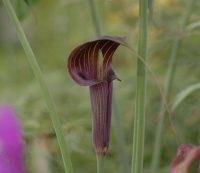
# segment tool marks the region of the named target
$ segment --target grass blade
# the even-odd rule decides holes
[[[189,86],[181,91],[181,92],[178,93],[172,102],[172,111],[174,111],[187,97],[194,92],[198,90],[200,90],[200,83],[196,83],[198,84],[194,84],[190,86]]]
[[[145,113],[146,83],[146,69],[144,63],[139,59],[138,58],[137,71],[137,83],[136,104],[136,113],[134,119],[134,126],[133,145],[132,164],[132,168],[131,173],[142,173],[143,171],[143,161],[144,145],[145,125]],[[139,26],[139,38],[138,53],[145,61],[147,54],[147,24],[148,14],[147,16],[148,1],[146,0],[140,0],[139,3],[139,21],[140,19]]]
[[[96,0],[89,0],[90,6],[92,17],[92,18],[94,25],[96,33],[97,36],[101,35],[101,29],[99,16],[97,10]]]
[[[73,173],[73,170],[71,161],[69,153],[67,150],[65,142],[63,133],[61,129],[59,117],[56,112],[54,107],[53,102],[50,96],[48,89],[42,76],[42,73],[36,59],[34,54],[27,39],[20,23],[18,19],[10,1],[8,0],[3,0],[3,2],[9,15],[18,35],[20,41],[25,52],[27,56],[28,61],[31,67],[38,82],[43,95],[49,112],[56,134],[58,142],[61,152],[64,164],[65,170],[66,173]]]

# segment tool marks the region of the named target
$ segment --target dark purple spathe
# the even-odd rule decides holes
[[[23,148],[22,132],[17,119],[14,111],[11,106],[5,105],[4,106],[0,106],[0,173],[25,173],[24,163]]]
[[[114,79],[118,79],[114,72],[112,68],[112,57],[115,51],[120,44],[126,45],[126,44],[121,37],[112,37],[104,36],[97,39],[93,41],[87,42],[75,48],[70,55],[68,59],[68,69],[69,73],[74,81],[78,84],[84,86],[89,86],[90,92],[91,103],[91,107],[93,115],[93,145],[97,154],[101,155],[105,155],[109,145],[110,127],[111,121],[112,99],[112,87]],[[99,55],[99,54],[102,54],[102,62]]]
[[[96,153],[99,154],[105,154],[108,148],[109,144],[110,129],[111,119],[111,110],[112,102],[112,82],[103,82],[101,83],[90,87],[90,93],[92,109],[93,117],[93,144],[95,148]]]

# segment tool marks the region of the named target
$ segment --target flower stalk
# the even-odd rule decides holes
[[[95,156],[97,157],[97,173],[104,173],[104,156],[99,155]]]

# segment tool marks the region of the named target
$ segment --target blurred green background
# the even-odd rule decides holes
[[[91,129],[92,131],[90,104],[88,88],[78,86],[71,80],[66,67],[67,58],[72,49],[83,42],[95,38],[95,29],[92,20],[91,12],[88,0],[35,0],[28,4],[21,0],[15,1],[13,3],[29,40],[34,51],[55,104],[56,109],[62,120],[62,125],[71,155],[74,169],[76,173],[96,173],[96,157],[92,148]],[[61,156],[49,116],[39,88],[13,27],[1,2],[0,3],[0,104],[8,103],[14,106],[21,121],[26,143],[26,164],[29,173],[40,172],[47,173],[64,172]],[[181,38],[181,45],[177,57],[175,74],[172,86],[172,91],[169,97],[172,101],[180,91],[189,86],[200,82],[200,26],[191,28],[192,24],[200,22],[200,4],[198,0],[190,17],[187,27],[181,29],[180,24],[181,18],[184,14],[187,4],[187,0],[154,0],[153,19],[149,23],[149,53],[148,62],[163,87],[172,46],[172,40],[176,37]],[[135,55],[125,48],[121,47],[116,51],[113,60],[113,65],[116,73],[123,82],[114,81],[114,85],[116,104],[121,124],[124,130],[126,149],[128,154],[129,166],[131,165],[133,126],[133,121],[135,110],[136,76],[136,65],[137,59]],[[100,17],[103,35],[120,36],[125,36],[132,47],[137,51],[138,33],[138,0],[97,0],[97,6]],[[200,116],[200,91],[197,90],[187,97],[173,113],[173,121],[178,135],[183,143],[199,144]],[[152,157],[154,136],[158,119],[161,97],[154,80],[149,73],[147,90],[145,153],[144,162],[145,172],[149,172]],[[161,165],[159,169],[159,173],[167,172],[170,163],[176,152],[177,144],[168,119],[166,119],[162,136]],[[115,131],[112,124],[110,147],[106,158],[105,167],[105,173],[123,173],[119,158],[120,151],[117,146]]]

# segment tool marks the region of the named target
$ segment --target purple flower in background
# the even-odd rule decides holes
[[[93,144],[95,151],[98,155],[105,155],[107,151],[109,144],[110,128],[111,120],[112,100],[113,80],[118,79],[113,70],[112,65],[112,57],[115,51],[120,44],[126,45],[122,37],[114,37],[104,36],[92,41],[83,44],[75,48],[70,55],[68,61],[68,69],[69,73],[74,81],[78,84],[82,86],[89,86],[90,91],[91,105],[93,116]],[[101,53],[102,57],[98,55]]]
[[[183,144],[181,145],[180,145],[177,151],[176,157],[175,158],[172,162],[171,164],[169,173],[188,173],[190,167],[195,160],[198,160],[199,162],[199,168],[197,173],[200,173],[200,147],[195,146],[191,144]]]
[[[24,173],[26,172],[24,166],[23,145],[22,132],[15,113],[11,106],[5,105],[4,106],[0,106],[0,173]]]

